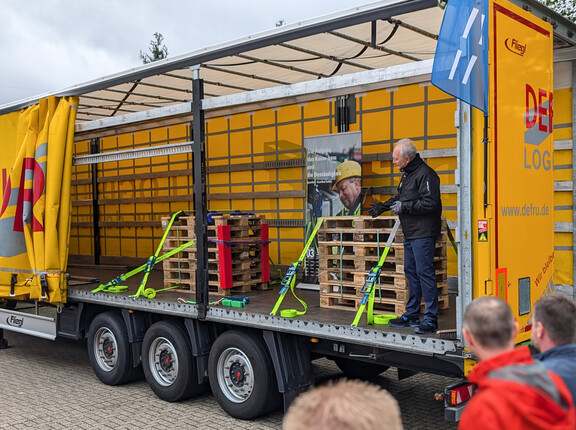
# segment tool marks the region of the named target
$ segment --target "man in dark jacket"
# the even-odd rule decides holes
[[[393,150],[393,162],[403,174],[399,184],[397,195],[385,203],[378,203],[372,206],[368,213],[372,216],[376,216],[387,210],[399,215],[404,237],[405,256],[404,271],[409,283],[409,297],[404,314],[398,318],[389,321],[390,327],[416,327],[415,332],[419,334],[427,334],[435,332],[438,328],[438,296],[435,269],[433,265],[436,241],[441,231],[441,221],[442,205],[440,195],[440,181],[436,172],[423,161],[417,152],[414,143],[411,139],[400,139]],[[420,305],[423,297],[426,307],[422,323],[420,319]]]
[[[572,395],[574,404],[576,407],[576,302],[568,297],[557,294],[541,297],[534,305],[533,322],[531,336],[533,344],[541,353],[534,357],[541,360],[547,368],[560,376],[564,381]]]

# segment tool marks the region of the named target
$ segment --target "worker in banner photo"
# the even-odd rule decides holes
[[[341,201],[344,207],[338,215],[360,215],[362,204],[361,181],[361,167],[359,163],[353,160],[348,160],[341,163],[336,169],[334,183],[332,190],[338,192]]]
[[[390,327],[415,327],[416,334],[428,334],[438,331],[438,312],[439,304],[435,269],[433,264],[437,239],[441,230],[441,218],[442,208],[439,177],[435,171],[425,163],[417,152],[414,142],[410,139],[400,139],[393,150],[393,162],[403,174],[397,189],[397,195],[385,202],[372,204],[368,212],[373,218],[389,210],[394,215],[399,215],[403,233],[405,253],[404,270],[409,283],[409,298],[403,315],[389,321]],[[425,312],[421,322],[420,318],[420,305],[423,298],[425,303]]]

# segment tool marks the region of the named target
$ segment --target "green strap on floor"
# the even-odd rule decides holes
[[[393,241],[396,235],[400,225],[399,219],[396,220],[391,233],[388,239],[384,250],[378,262],[378,264],[371,269],[361,290],[363,296],[355,318],[351,325],[355,327],[359,322],[363,312],[368,304],[367,313],[367,324],[374,324],[374,319],[373,310],[375,290],[374,286],[379,279],[380,272],[391,247]]]
[[[92,293],[96,293],[101,291],[113,293],[119,292],[126,291],[128,287],[119,284],[133,276],[145,270],[148,263],[142,265],[125,274],[123,274],[113,279],[105,284],[100,284],[96,289],[92,290]],[[168,252],[157,258],[156,263],[158,263],[170,257],[195,244],[195,240],[191,240]]]
[[[289,318],[305,314],[307,310],[307,304],[295,294],[294,287],[298,271],[303,262],[307,252],[323,222],[324,217],[318,218],[314,228],[298,260],[291,265],[288,270],[281,283],[281,287],[277,301],[270,314],[275,316],[288,290],[290,289],[294,297],[302,304],[304,311],[299,311],[295,309],[287,309],[281,311],[280,316]]]

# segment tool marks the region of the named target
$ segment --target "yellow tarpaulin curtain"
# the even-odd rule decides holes
[[[71,199],[70,194],[74,129],[78,101],[77,97],[60,98],[49,97],[21,111],[0,116],[0,168],[2,175],[0,218],[0,297],[28,298],[56,303],[66,302],[66,273],[70,224]]]

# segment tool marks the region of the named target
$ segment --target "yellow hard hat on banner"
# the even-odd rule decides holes
[[[337,190],[337,184],[342,180],[347,178],[356,177],[361,177],[361,167],[359,163],[355,161],[351,160],[347,160],[342,163],[336,168],[335,175],[335,181],[332,190]]]

